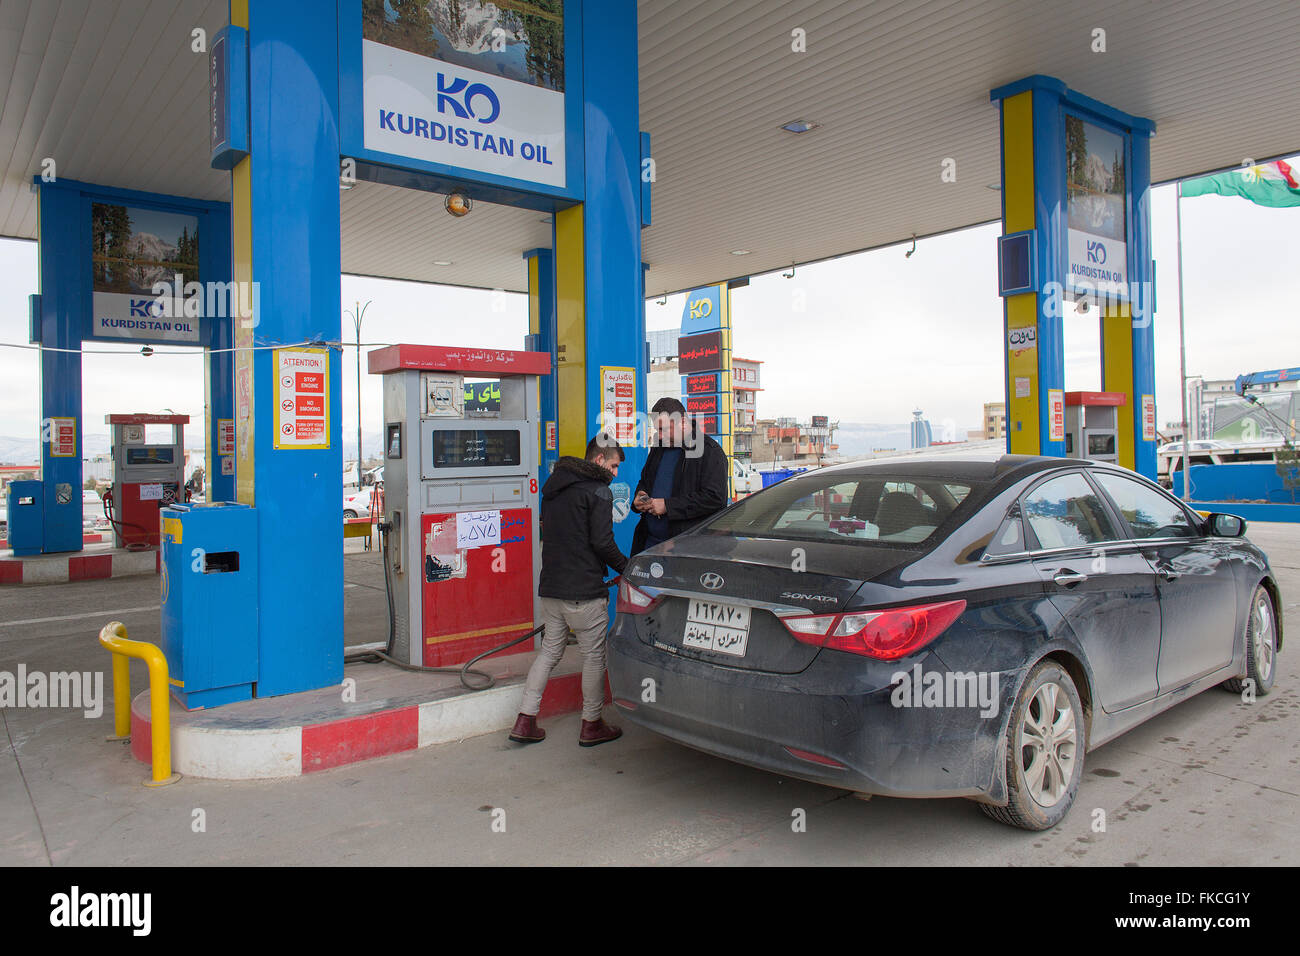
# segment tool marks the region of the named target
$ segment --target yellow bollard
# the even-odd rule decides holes
[[[108,739],[127,739],[130,734],[130,714],[129,657],[145,661],[149,675],[151,710],[152,777],[144,785],[154,787],[165,786],[180,780],[180,775],[171,771],[170,723],[168,669],[165,657],[157,646],[148,643],[129,640],[125,626],[119,622],[111,622],[100,629],[99,642],[112,653],[116,737]]]

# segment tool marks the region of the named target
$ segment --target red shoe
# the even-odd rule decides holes
[[[519,713],[508,739],[521,743],[532,743],[542,741],[546,735],[545,730],[537,726],[536,716]]]
[[[582,726],[579,741],[580,746],[587,747],[594,746],[617,739],[622,736],[621,728],[606,724],[602,717],[594,721],[582,720]]]

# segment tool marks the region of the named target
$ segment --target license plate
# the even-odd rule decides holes
[[[690,598],[686,625],[682,642],[684,646],[744,657],[750,625],[751,608]]]

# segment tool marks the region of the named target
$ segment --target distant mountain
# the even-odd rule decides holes
[[[836,430],[834,438],[839,447],[837,454],[844,457],[871,455],[875,450],[882,449],[906,450],[911,448],[911,434],[910,423],[899,424],[842,422]],[[959,428],[957,432],[957,440],[965,439],[967,428]],[[935,433],[935,440],[941,440],[943,436]]]
[[[138,258],[159,261],[170,261],[175,259],[178,253],[178,248],[175,244],[167,242],[153,233],[132,233],[126,244],[129,253]]]
[[[1085,159],[1085,173],[1090,181],[1103,191],[1109,191],[1112,187],[1114,179],[1111,164],[1099,154],[1090,152]]]
[[[13,464],[24,465],[40,462],[40,448],[39,437],[23,438],[12,436],[0,436],[0,464]],[[110,449],[110,437],[106,434],[88,434],[83,436],[82,457],[88,458],[98,454],[107,454]]]
[[[26,438],[0,435],[0,464],[11,464],[26,465],[38,462],[40,457],[39,437]],[[109,453],[111,446],[110,435],[104,433],[83,435],[82,458],[88,458]],[[364,431],[363,436],[367,458],[382,453],[382,437],[379,431]],[[356,458],[355,427],[354,423],[350,430],[345,424],[343,431],[342,450],[344,460]],[[187,450],[201,455],[204,450],[202,428],[195,429],[191,427],[187,436]]]
[[[456,14],[451,13],[450,6],[429,3],[427,9],[437,29],[448,39],[456,51],[472,54],[484,54],[492,48],[493,30],[499,29],[503,31],[498,36],[506,43],[519,43],[520,37],[500,20],[500,12],[494,3],[488,3],[476,8],[460,2]]]

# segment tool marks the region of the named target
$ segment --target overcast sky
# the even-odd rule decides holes
[[[759,417],[828,415],[843,422],[902,423],[921,407],[940,435],[946,424],[961,435],[980,422],[983,402],[1003,400],[1002,303],[996,292],[996,223],[922,241],[911,258],[904,258],[910,243],[799,268],[792,280],[775,273],[758,277],[732,295],[735,354],[764,361]],[[1300,282],[1300,208],[1265,209],[1240,198],[1208,196],[1182,200],[1188,373],[1223,379],[1254,370],[1300,365],[1297,307]],[[343,307],[373,299],[364,318],[362,341],[520,348],[527,328],[526,296],[343,276]],[[88,341],[86,348],[114,353],[83,356],[86,433],[106,433],[105,413],[170,409],[193,416],[186,444],[202,445],[203,363],[200,349],[185,355],[140,356],[138,347]],[[1157,417],[1160,424],[1179,420],[1178,296],[1174,188],[1166,185],[1153,192],[1153,232],[1157,265],[1156,361]],[[38,363],[35,351],[0,347],[0,437],[38,437]],[[36,243],[0,239],[0,343],[27,343],[27,294],[37,291]],[[1097,319],[1066,308],[1066,390],[1100,388]],[[345,350],[342,390],[344,442],[356,429],[355,349]],[[380,430],[380,380],[365,373],[363,359],[362,392],[366,437]],[[679,326],[683,295],[673,295],[666,304],[646,303],[647,329]],[[343,317],[344,340],[353,339],[351,319]]]

